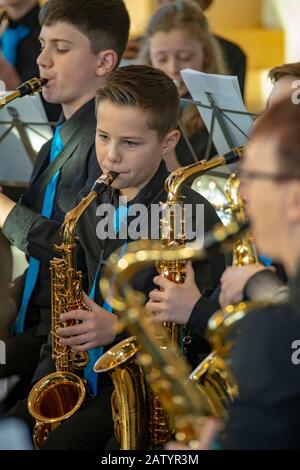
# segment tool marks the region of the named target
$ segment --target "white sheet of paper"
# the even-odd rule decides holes
[[[12,122],[12,117],[10,113],[12,108],[18,113],[18,117],[25,126],[27,134],[31,142],[33,148],[37,153],[44,143],[50,139],[53,135],[51,127],[49,124],[39,94],[32,96],[26,96],[13,101],[0,110],[0,182],[21,183],[28,183],[32,172],[33,165],[26,152],[25,148],[15,127],[1,141],[1,136],[9,129],[10,125],[3,122]],[[0,97],[10,94],[6,92],[0,93]],[[28,126],[27,123],[35,123]]]
[[[243,101],[240,90],[237,77],[231,76],[208,74],[190,69],[186,69],[180,72],[184,81],[193,99],[200,102],[204,105],[210,105],[206,92],[211,93],[214,101],[219,108],[241,112],[248,112]],[[239,146],[245,144],[248,139],[249,134],[253,125],[253,118],[247,115],[235,114],[228,112],[223,113],[231,119],[247,136],[243,135],[227,118],[223,118],[223,124],[226,128],[232,142],[232,146],[228,144],[219,123],[215,121],[214,131],[212,137],[215,146],[219,154],[223,154],[229,151],[231,147]],[[198,106],[199,112],[209,132],[211,128],[212,110],[203,108]]]

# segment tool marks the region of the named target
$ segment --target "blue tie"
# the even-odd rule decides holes
[[[15,67],[17,59],[17,51],[19,43],[24,39],[30,35],[30,29],[24,25],[20,25],[15,28],[8,27],[3,33],[1,37],[1,45],[2,53],[6,60],[11,63]]]
[[[262,255],[259,256],[259,261],[266,267],[270,267],[272,264],[272,259],[270,258],[268,258]]]
[[[22,298],[20,309],[15,324],[15,332],[18,334],[24,331],[25,320],[27,308],[37,280],[40,266],[40,262],[36,259],[30,256],[29,265],[26,274]],[[43,216],[51,220],[55,199],[56,191],[60,173],[58,170],[47,185],[45,190],[41,214]],[[50,154],[50,163],[52,163],[59,153],[62,151],[63,145],[59,132],[61,126],[57,126],[54,134]]]
[[[94,372],[93,368],[95,363],[103,353],[104,349],[103,347],[97,347],[89,350],[89,361],[84,370],[84,376],[88,383],[89,387],[92,392],[95,397],[98,392],[98,374]],[[114,226],[116,233],[119,233],[121,226],[127,218],[129,208],[125,206],[121,206],[117,208],[114,214]],[[94,278],[94,280],[92,288],[90,292],[90,296],[94,301],[95,297],[96,285],[98,278],[99,267]],[[109,312],[112,313],[113,310],[111,305],[104,300],[102,307]],[[121,249],[120,258],[125,254],[127,247],[127,239]],[[110,283],[114,282],[113,278]]]

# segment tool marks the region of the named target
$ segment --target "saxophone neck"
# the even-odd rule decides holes
[[[166,190],[168,193],[168,202],[173,203],[173,204],[179,201],[181,196],[181,189],[183,184],[188,184],[197,176],[203,175],[209,171],[223,165],[228,165],[237,162],[243,153],[244,147],[236,147],[223,155],[219,155],[208,161],[206,160],[202,160],[193,164],[177,169],[168,176],[165,185]]]
[[[66,215],[61,231],[63,238],[64,243],[73,243],[75,239],[75,236],[77,224],[81,216],[94,200],[98,196],[104,193],[113,182],[116,178],[118,174],[115,172],[109,172],[109,173],[101,175],[95,182],[89,194],[83,198],[77,206],[69,211]]]
[[[225,189],[225,194],[231,211],[233,216],[237,221],[238,223],[243,224],[247,222],[247,212],[245,203],[240,190],[240,184],[241,182],[236,172],[235,172],[230,175],[226,182]],[[255,244],[250,230],[247,230],[241,237],[234,242],[233,247],[233,266],[242,266],[259,263],[259,259]]]
[[[84,197],[78,205],[67,213],[62,226],[61,231],[63,238],[63,243],[71,243],[75,240],[75,236],[77,224],[81,216],[97,196],[97,191],[92,191],[85,197]]]

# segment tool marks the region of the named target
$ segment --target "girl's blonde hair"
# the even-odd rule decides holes
[[[162,7],[158,10],[155,13],[151,18],[148,25],[142,49],[139,58],[139,62],[144,64],[151,65],[149,42],[151,38],[158,32],[169,32],[175,29],[186,31],[194,38],[198,40],[202,45],[205,59],[202,71],[206,73],[223,74],[229,73],[220,47],[217,41],[211,32],[206,18],[201,9],[197,4],[192,1],[186,0],[180,0]],[[203,127],[203,123],[195,106],[190,105],[185,108],[182,117],[182,122],[186,131],[189,136],[198,131]]]

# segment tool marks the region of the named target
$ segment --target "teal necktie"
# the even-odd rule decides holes
[[[30,30],[26,25],[20,25],[15,28],[9,27],[4,31],[1,37],[1,45],[2,53],[6,60],[11,63],[11,65],[15,66],[17,61],[17,52],[19,44],[22,40],[29,36]]]
[[[18,334],[24,331],[26,313],[29,302],[37,281],[40,266],[40,262],[36,259],[30,256],[29,265],[26,274],[21,304],[19,312],[15,324],[15,332]],[[58,170],[47,185],[45,190],[41,214],[43,216],[51,219],[55,202],[55,198],[60,172]],[[61,126],[57,126],[53,137],[50,155],[50,163],[52,163],[57,156],[62,152],[63,144],[59,132]]]

